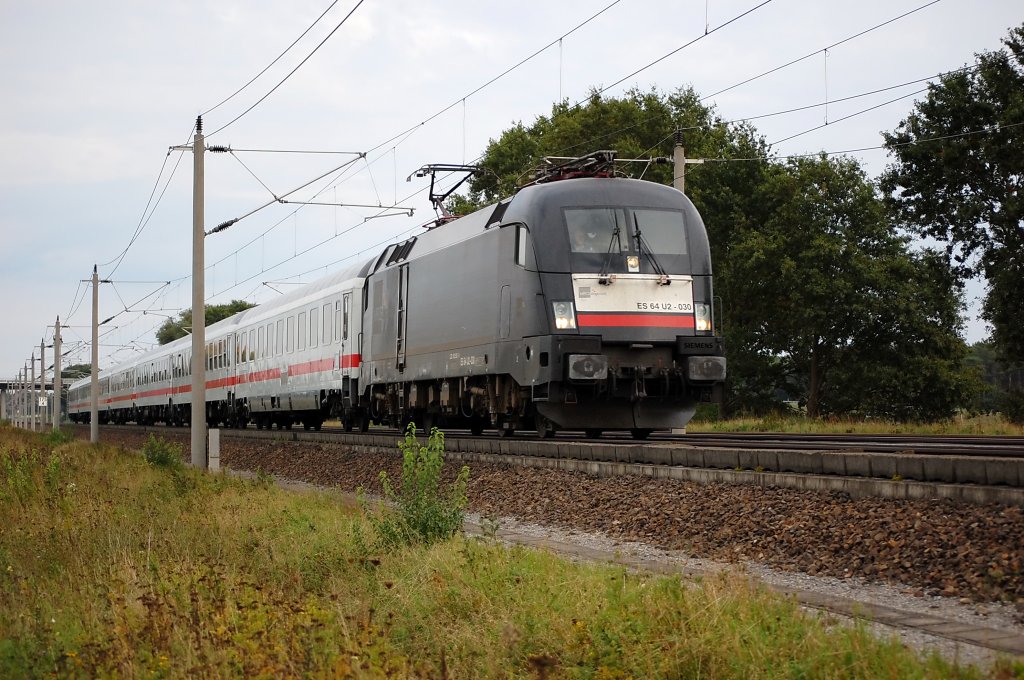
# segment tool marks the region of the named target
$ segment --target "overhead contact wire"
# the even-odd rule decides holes
[[[222,131],[239,120],[246,115],[265,100],[282,85],[318,51],[347,21],[362,4],[366,0],[359,0],[356,4],[349,12],[313,50],[295,67],[280,81],[269,91],[244,111],[229,122],[206,136],[211,137]]]
[[[305,31],[304,31],[279,55],[263,69],[250,80],[237,90],[219,103],[202,113],[203,116],[207,115],[226,103],[239,94],[259,78],[278,62],[282,58],[304,37],[308,34],[331,9],[336,5],[339,0],[334,0]]]

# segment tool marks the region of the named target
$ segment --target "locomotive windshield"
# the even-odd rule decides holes
[[[589,208],[567,208],[563,210],[571,251],[577,253],[636,252],[636,229],[639,228],[645,247],[655,254],[687,255],[687,241],[682,211],[659,209]]]
[[[632,214],[636,219],[632,221],[635,228],[639,228],[645,246],[656,254],[687,255],[687,245],[686,234],[682,212],[674,210],[634,209]],[[631,232],[631,237],[636,235]]]

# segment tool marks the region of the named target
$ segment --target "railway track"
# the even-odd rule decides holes
[[[974,435],[828,434],[756,433],[703,433],[672,434],[673,433],[652,433],[646,444],[668,444],[690,446],[711,446],[748,449],[752,448],[815,451],[847,451],[873,453],[923,454],[949,456],[983,456],[1013,458],[1024,458],[1024,437],[999,435],[987,436]],[[608,432],[597,438],[586,438],[582,432],[562,432],[555,435],[554,440],[560,442],[572,442],[638,444],[627,432]],[[446,437],[481,439],[494,438],[499,436],[491,431],[476,437],[467,430],[445,430]],[[509,441],[540,442],[546,440],[529,433],[518,433]],[[325,426],[319,431],[348,435],[342,428]],[[400,435],[398,430],[387,428],[374,429],[372,433]]]
[[[773,435],[741,437],[746,446],[730,445],[731,440],[717,435],[705,440],[702,435],[663,435],[645,442],[635,442],[626,435],[587,439],[565,433],[550,439],[523,437],[474,436],[464,431],[446,432],[446,447],[449,458],[471,462],[489,462],[580,471],[599,476],[634,475],[671,478],[704,483],[726,483],[843,492],[855,497],[918,498],[951,498],[976,503],[995,503],[1024,506],[1024,459],[1013,445],[986,444],[977,448],[947,441],[960,438],[928,438],[938,453],[906,446],[921,439],[898,438],[894,441],[873,443],[860,436],[837,443],[834,435],[819,440],[801,435],[794,439]],[[221,438],[320,442],[394,452],[399,432],[392,429],[375,429],[362,435],[325,427],[321,431],[234,429],[221,429]],[[103,427],[145,432],[186,434],[187,428],[116,426]],[[999,451],[999,455],[984,455],[981,451]]]

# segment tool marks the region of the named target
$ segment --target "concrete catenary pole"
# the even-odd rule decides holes
[[[687,159],[685,155],[685,150],[682,144],[682,130],[677,129],[675,135],[675,144],[673,157],[674,171],[674,176],[673,187],[679,190],[680,192],[685,193],[685,176],[687,164],[703,164],[705,159]]]
[[[28,398],[29,398],[29,406],[30,428],[34,433],[37,429],[38,396],[36,392],[35,354],[33,350],[30,360],[30,378]]]
[[[48,403],[47,394],[45,387],[46,381],[45,352],[45,341],[41,338],[40,347],[40,400],[41,404],[40,425],[40,431],[44,430],[47,420],[47,407]]]
[[[207,469],[205,376],[206,366],[205,333],[204,230],[204,137],[202,133],[202,120],[200,115],[196,122],[196,132],[193,143],[194,168],[193,201],[192,339],[191,422],[191,464],[202,469]]]
[[[685,159],[685,150],[682,144],[682,134],[680,130],[676,130],[675,143],[673,158],[674,162],[674,177],[673,186],[681,192],[685,194],[685,172],[686,168]]]
[[[91,373],[90,437],[90,443],[99,443],[99,391],[98,368],[99,353],[98,330],[99,321],[98,314],[98,287],[99,283],[97,266],[95,264],[92,279],[92,347],[91,358],[92,362]]]
[[[42,405],[42,415],[39,421],[39,431],[42,432],[46,427],[46,422],[49,417],[49,409],[50,401],[46,394],[46,340],[39,340],[39,394]]]
[[[23,380],[24,370],[18,372],[18,377],[16,385],[16,426],[20,428],[24,428],[24,382]]]
[[[52,415],[52,430],[58,430],[60,426],[62,413],[62,391],[61,340],[59,316],[57,315],[54,330],[54,403]]]

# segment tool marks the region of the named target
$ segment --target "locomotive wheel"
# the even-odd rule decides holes
[[[535,416],[536,430],[539,437],[546,439],[553,438],[557,429],[556,425],[549,419],[541,415]]]
[[[600,438],[604,430],[593,428],[589,429],[585,429],[584,433],[586,438],[595,439]]]
[[[370,419],[368,415],[364,413],[359,415],[357,419],[358,428],[359,432],[364,433],[368,431],[370,423]]]
[[[343,421],[343,428],[345,432],[352,432],[353,428],[353,421],[351,415]]]
[[[514,436],[515,432],[514,427],[506,427],[502,426],[504,427],[499,427],[498,432],[499,437],[506,438]]]
[[[632,439],[637,440],[646,440],[649,436],[653,430],[646,428],[635,428],[630,431]]]
[[[479,436],[483,434],[484,428],[484,424],[482,420],[474,418],[470,424],[470,431],[473,436]]]

